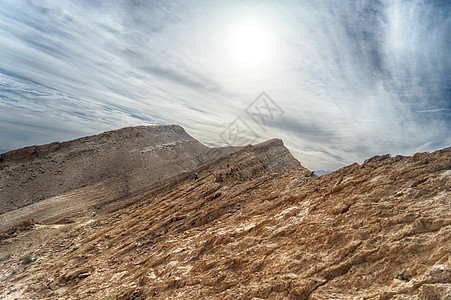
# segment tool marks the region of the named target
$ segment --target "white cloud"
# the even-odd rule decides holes
[[[220,133],[238,117],[246,117],[244,110],[261,91],[266,91],[284,111],[283,117],[271,121],[265,131],[248,120],[261,140],[279,136],[307,167],[314,169],[332,169],[384,152],[408,154],[418,150],[431,150],[450,145],[450,60],[448,47],[450,20],[447,14],[449,6],[446,2],[374,1],[319,1],[304,3],[289,1],[274,3],[259,1],[215,1],[213,5],[194,1],[167,2],[127,1],[36,1],[26,2],[9,0],[0,5],[0,148],[6,149],[70,138],[128,125],[179,123],[198,140],[221,145]],[[263,63],[244,68],[242,62],[227,59],[227,33],[235,26],[245,26],[247,19],[265,23],[263,32],[271,32],[273,42],[271,54]]]

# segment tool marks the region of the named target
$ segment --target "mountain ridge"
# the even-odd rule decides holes
[[[16,149],[10,150],[0,154],[0,162],[17,161],[38,157],[42,157],[48,155],[61,149],[67,148],[74,145],[93,141],[100,138],[116,140],[120,135],[120,138],[125,137],[131,138],[140,136],[139,130],[145,128],[172,128],[181,133],[186,131],[180,125],[174,124],[168,125],[153,125],[129,126],[114,130],[110,130],[100,133],[73,139],[71,140],[59,142],[53,142],[45,144],[27,146]]]
[[[89,208],[103,206],[109,203],[120,202],[133,196],[185,176],[201,166],[241,150],[246,147],[221,147],[209,148],[193,138],[179,125],[165,125],[161,126],[145,126],[127,127],[65,142],[56,142],[38,146],[31,146],[11,151],[1,155],[0,170],[0,229],[4,229],[22,220],[33,218],[41,222],[54,222],[56,218],[70,217],[79,214],[85,215],[98,210]],[[260,161],[254,160],[254,164],[267,164],[273,172],[282,172],[300,165],[284,146],[282,140],[271,140],[247,149],[257,149],[256,153],[248,155],[261,157]],[[61,216],[57,211],[65,211]]]

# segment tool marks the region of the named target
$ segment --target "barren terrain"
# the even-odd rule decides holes
[[[451,299],[451,148],[429,153],[418,153],[411,157],[383,155],[370,158],[362,165],[354,164],[318,178],[300,165],[287,167],[288,155],[277,163],[270,151],[281,144],[278,139],[256,147],[248,147],[197,169],[201,179],[195,180],[190,176],[181,176],[177,180],[128,198],[132,205],[107,214],[86,217],[60,224],[35,224],[31,221],[4,233],[0,246],[0,298],[16,299],[273,299]]]

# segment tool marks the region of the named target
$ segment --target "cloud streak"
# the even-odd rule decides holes
[[[218,1],[213,4],[197,1],[20,1],[4,0],[0,6],[0,148],[6,150],[28,145],[68,139],[129,125],[179,123],[198,139],[206,143],[223,144],[220,134],[238,117],[246,118],[245,109],[262,91],[266,91],[285,112],[283,116],[268,123],[264,130],[247,119],[261,140],[279,136],[302,162],[311,169],[334,169],[379,153],[410,154],[416,151],[429,151],[450,145],[451,114],[450,79],[451,63],[449,53],[450,5],[445,1],[317,1],[310,3],[291,1],[272,3],[261,1]],[[237,22],[247,18],[256,18],[268,25],[276,38],[274,55],[259,70],[243,69],[227,60],[225,32]]]

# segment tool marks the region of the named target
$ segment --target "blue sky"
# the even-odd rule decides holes
[[[180,124],[194,137],[209,145],[241,144],[249,141],[256,142],[275,137],[281,138],[296,157],[308,168],[331,170],[381,153],[408,154],[451,146],[451,111],[450,4],[445,1],[267,1],[39,1],[1,0],[0,5],[0,152],[30,145],[70,139],[127,126],[147,124]],[[239,137],[229,134],[233,128]]]

